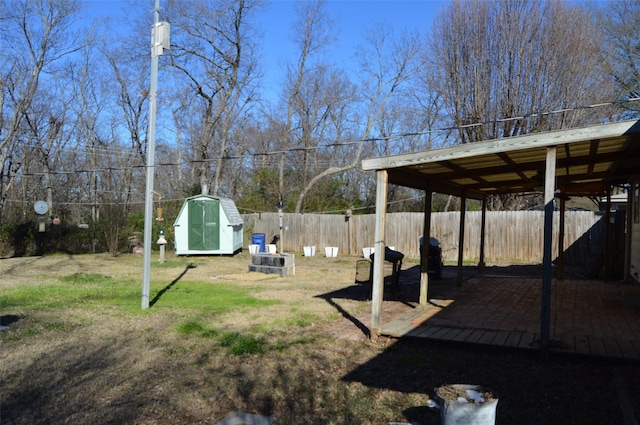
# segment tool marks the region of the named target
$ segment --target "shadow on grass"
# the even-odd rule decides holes
[[[334,308],[345,318],[355,325],[367,338],[371,338],[371,330],[360,320],[339,304],[336,300],[345,299],[357,301],[367,302],[371,301],[372,284],[365,282],[360,282],[350,286],[334,291],[315,296],[322,299]],[[420,266],[415,266],[408,269],[402,270],[400,274],[398,288],[394,287],[390,282],[390,277],[386,275],[383,295],[384,301],[391,301],[401,303],[411,308],[415,308],[419,299],[419,290]],[[439,279],[436,283],[431,285],[430,294],[439,294],[442,292],[441,288],[448,288],[452,286],[450,282]]]
[[[163,295],[177,283],[181,280],[181,278],[185,276],[189,269],[192,269],[197,267],[195,264],[191,263],[186,266],[184,271],[175,279],[168,285],[158,292],[154,298],[150,301],[149,306],[151,307],[158,302]]]
[[[639,370],[637,365],[616,361],[591,359],[577,356],[553,355],[548,360],[541,360],[537,352],[504,349],[466,344],[457,344],[406,338],[393,342],[378,355],[367,362],[357,366],[341,378],[344,382],[360,384],[368,388],[411,394],[424,394],[423,401],[403,410],[404,417],[412,423],[423,424],[439,423],[440,411],[427,407],[429,398],[440,403],[435,390],[440,386],[458,383],[480,385],[499,395],[496,423],[527,425],[570,423],[577,424],[623,423],[616,390],[611,385],[616,365],[629,373]]]
[[[80,347],[76,342],[65,341],[45,353],[40,354],[39,360],[22,369],[17,365],[6,369],[2,380],[8,384],[0,395],[0,401],[3,424],[61,424],[65,422],[93,424],[102,423],[136,423],[140,420],[138,407],[144,400],[144,396],[129,388],[130,384],[134,389],[136,385],[126,381],[116,374],[115,364],[120,366],[123,358],[121,353],[132,342],[128,339],[124,338],[94,347]],[[95,388],[105,384],[99,377],[107,374],[110,376],[110,390],[114,385],[123,388],[122,395],[115,395],[106,406],[96,402],[91,409],[85,408],[75,400],[85,400],[90,397],[96,397]],[[104,400],[109,391],[103,386],[100,400]]]
[[[20,317],[16,315],[8,314],[9,315],[4,315],[0,316],[0,325],[3,326],[8,326],[19,321]]]
[[[369,328],[357,318],[351,314],[336,302],[334,299],[352,299],[362,301],[367,301],[370,297],[370,285],[353,285],[342,289],[328,293],[316,296],[316,298],[324,299],[327,303],[333,307],[345,318],[355,325],[359,329],[360,329],[367,338],[371,338],[371,332]]]
[[[402,337],[398,339],[382,339],[389,344],[377,356],[354,368],[341,378],[346,382],[356,382],[366,387],[409,394],[425,394],[425,401],[402,411],[405,418],[419,424],[439,423],[440,412],[427,407],[427,399],[435,398],[435,389],[443,385],[464,383],[485,386],[501,396],[497,410],[497,423],[525,424],[588,423],[623,423],[617,389],[611,387],[616,365],[625,368],[625,374],[638,372],[638,365],[621,359],[589,357],[564,352],[560,353],[553,352],[541,359],[539,351],[465,342],[440,341],[435,338],[429,339]],[[492,329],[485,324],[478,324],[472,314],[467,316],[474,320],[464,321],[463,313],[454,320],[454,313],[477,309],[494,308],[503,321],[509,319],[515,328],[529,308],[522,312],[512,307],[523,294],[524,282],[533,281],[530,285],[535,290],[537,277],[541,275],[541,265],[527,266],[486,267],[483,275],[478,275],[472,267],[463,268],[463,285],[457,289],[456,268],[445,268],[445,278],[440,281],[429,282],[429,299],[452,299],[457,303],[448,309],[451,314],[443,317],[441,312],[427,320],[435,327],[450,328],[454,331]],[[408,282],[403,293],[413,300],[419,289],[416,275],[413,286]],[[533,313],[536,317],[538,296],[526,297],[522,305],[533,304]],[[492,297],[491,288],[517,288],[513,292],[506,290],[498,294],[505,299]],[[575,398],[577,390],[582,395]]]

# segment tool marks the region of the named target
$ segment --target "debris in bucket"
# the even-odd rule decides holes
[[[496,399],[491,392],[481,388],[473,389],[466,388],[463,386],[453,385],[449,385],[438,388],[436,392],[440,398],[448,400],[455,400],[461,403],[474,403],[478,404],[492,401]]]
[[[495,425],[496,410],[498,399],[496,395],[481,386],[465,384],[453,384],[442,387],[436,389],[436,394],[441,400],[442,406],[441,411],[441,420],[443,425],[466,425],[470,424],[479,425]]]
[[[476,403],[481,403],[485,402],[485,400],[483,396],[480,392],[473,390],[466,390],[466,394],[468,398],[470,398]]]

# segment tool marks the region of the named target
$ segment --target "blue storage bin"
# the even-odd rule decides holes
[[[252,234],[251,241],[252,244],[261,246],[260,247],[259,252],[265,252],[265,248],[266,238],[264,233],[254,233],[256,234]]]

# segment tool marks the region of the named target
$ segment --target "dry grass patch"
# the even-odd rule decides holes
[[[469,383],[487,385],[502,397],[498,407],[498,423],[536,424],[547,423],[622,423],[613,385],[612,366],[586,361],[558,359],[540,363],[540,359],[519,353],[419,342],[382,339],[376,343],[335,338],[336,326],[355,329],[354,320],[371,312],[366,287],[353,286],[356,258],[296,257],[296,275],[282,278],[248,272],[249,256],[243,253],[233,257],[170,257],[166,264],[152,263],[151,309],[141,311],[141,258],[127,255],[116,258],[100,255],[0,259],[0,307],[3,316],[16,319],[0,335],[1,363],[0,412],[3,424],[215,424],[233,410],[277,417],[277,424],[385,424],[392,422],[439,423],[439,413],[425,407],[435,388],[447,383]]]

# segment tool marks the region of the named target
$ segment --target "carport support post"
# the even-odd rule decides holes
[[[607,190],[606,202],[605,219],[605,235],[604,258],[604,281],[608,282],[610,278],[611,250],[611,234],[612,230],[611,219],[612,219],[611,212],[611,187],[608,187]]]
[[[419,305],[422,307],[426,307],[428,299],[428,289],[429,283],[428,268],[430,241],[430,230],[432,201],[432,190],[425,190],[424,216],[423,239],[422,249],[420,251],[421,276],[420,281],[420,286]]]
[[[542,289],[541,312],[541,327],[540,332],[541,338],[540,342],[542,351],[546,352],[549,346],[550,336],[551,273],[552,269],[552,241],[553,219],[554,208],[553,205],[555,190],[555,184],[556,162],[557,148],[554,146],[547,148],[545,177],[544,208],[544,226],[543,249],[543,270]]]
[[[564,245],[565,223],[566,201],[565,197],[561,197],[560,200],[559,229],[558,242],[557,272],[557,278],[561,280],[564,279]]]
[[[487,198],[485,196],[482,201],[481,224],[480,245],[479,262],[478,266],[481,274],[484,272],[485,262],[485,257],[486,227]]]
[[[382,306],[384,291],[384,277],[383,272],[385,245],[385,232],[386,210],[387,196],[388,174],[386,170],[376,170],[376,177],[377,182],[376,193],[376,214],[374,246],[375,252],[373,265],[372,288],[372,308],[371,331],[371,339],[375,341],[381,332],[382,311]]]
[[[457,284],[460,288],[462,285],[462,271],[464,255],[464,236],[466,212],[466,195],[461,196],[460,211],[459,235],[458,250],[458,254],[457,277]]]
[[[625,255],[624,270],[623,279],[628,282],[631,272],[631,255],[632,235],[632,231],[627,231],[625,238]],[[626,229],[632,229],[633,225],[633,218],[634,212],[633,208],[635,195],[635,187],[636,183],[634,181],[630,186],[627,196],[626,217]]]

